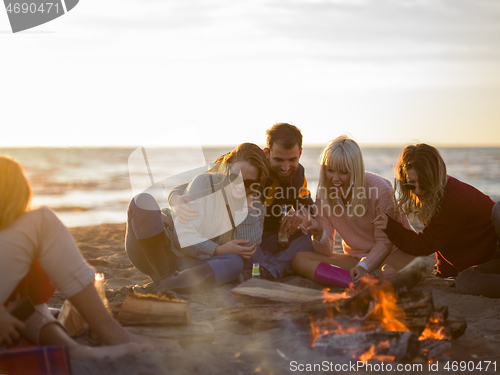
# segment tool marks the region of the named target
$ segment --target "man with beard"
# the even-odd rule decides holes
[[[291,262],[295,254],[306,251],[314,251],[310,235],[305,235],[297,228],[301,221],[294,214],[299,211],[299,203],[308,208],[314,203],[308,189],[303,167],[299,162],[302,151],[302,134],[298,128],[287,123],[277,123],[266,131],[267,135],[266,147],[264,151],[269,161],[270,175],[265,184],[263,196],[258,196],[264,203],[266,211],[264,222],[264,230],[261,243],[247,265],[251,266],[251,262],[259,262],[261,277],[270,280],[277,280],[293,272]],[[174,187],[169,197],[169,202],[178,219],[184,222],[195,219],[199,213],[190,206],[188,197],[182,195],[187,184]],[[280,250],[278,246],[278,228],[282,236],[289,238],[287,249]],[[288,213],[283,221],[281,214],[283,205],[286,205]]]

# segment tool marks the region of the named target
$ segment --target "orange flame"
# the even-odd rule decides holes
[[[374,280],[363,280],[362,282],[370,288],[371,310],[366,317],[372,322],[376,322],[377,326],[388,331],[408,331],[408,329],[402,320],[405,318],[404,310],[396,304],[397,297],[390,283],[380,284],[376,285]],[[324,296],[323,300],[328,318],[319,318],[315,320],[310,315],[311,336],[311,347],[314,347],[316,342],[320,335],[326,335],[330,333],[342,334],[359,332],[367,327],[353,325],[351,320],[347,325],[339,322],[335,319],[335,311],[341,305],[333,303],[340,300],[345,299],[356,293],[354,289],[348,289],[343,293],[332,294],[328,293],[329,289],[323,289]],[[361,355],[369,355],[365,353]]]
[[[359,356],[359,360],[365,363],[372,358],[375,354],[375,347],[373,344],[368,351]]]
[[[439,313],[435,313],[429,320],[424,330],[420,336],[418,340],[423,340],[429,338],[439,340],[446,340],[450,338],[444,331],[444,317]]]
[[[376,354],[385,351],[390,347],[390,343],[387,339],[377,344],[377,346],[371,345],[367,352],[364,353],[358,356],[359,360],[365,363],[369,360],[376,360],[380,362],[391,362],[395,360],[395,356]]]

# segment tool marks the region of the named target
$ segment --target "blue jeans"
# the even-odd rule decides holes
[[[280,279],[294,272],[291,263],[294,256],[300,252],[314,251],[312,240],[310,235],[305,235],[299,230],[289,238],[289,245],[287,249],[283,250],[279,250],[277,243],[277,232],[263,232],[262,242],[254,254],[251,259],[251,263],[258,263],[269,271],[276,279]],[[250,262],[246,262],[247,267]]]
[[[130,202],[127,212],[127,225],[126,232],[125,249],[130,260],[134,266],[142,272],[150,276],[153,281],[157,281],[157,276],[143,252],[143,250],[139,240],[152,237],[164,231],[164,224],[161,217],[161,212],[155,200],[156,209],[142,209],[141,207],[152,207],[154,199],[151,195],[143,193],[137,196]],[[190,268],[206,262],[211,267],[215,277],[215,286],[221,285],[236,279],[243,270],[243,260],[239,255],[233,254],[214,255],[211,258],[202,260],[187,256],[176,258],[176,263],[179,270]],[[136,199],[141,199],[140,208],[136,203]],[[143,204],[144,200],[148,200],[148,204]],[[171,251],[169,248],[165,251]]]

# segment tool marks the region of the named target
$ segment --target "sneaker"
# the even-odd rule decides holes
[[[268,270],[263,266],[261,264],[260,269],[260,278],[263,279],[271,281],[276,281],[276,279],[269,270]]]

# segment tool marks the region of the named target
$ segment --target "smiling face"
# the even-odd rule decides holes
[[[337,193],[337,196],[344,196],[349,190],[351,183],[351,174],[346,167],[337,168],[330,166],[325,166],[325,173],[328,180],[332,185],[333,189],[335,189]]]
[[[252,184],[258,183],[259,179],[259,172],[257,168],[246,161],[236,161],[230,168],[230,172],[233,176],[238,175],[230,185],[231,192],[234,198],[241,199],[252,193]]]
[[[300,158],[302,151],[297,143],[290,149],[286,149],[279,144],[275,142],[271,149],[264,149],[265,152],[271,167],[273,175],[281,182],[289,182],[296,171],[298,167]]]
[[[427,193],[427,191],[423,189],[422,189],[419,183],[418,173],[412,168],[413,169],[408,169],[406,176],[406,182],[405,186],[412,191],[412,194],[416,196],[419,200],[423,202]]]

